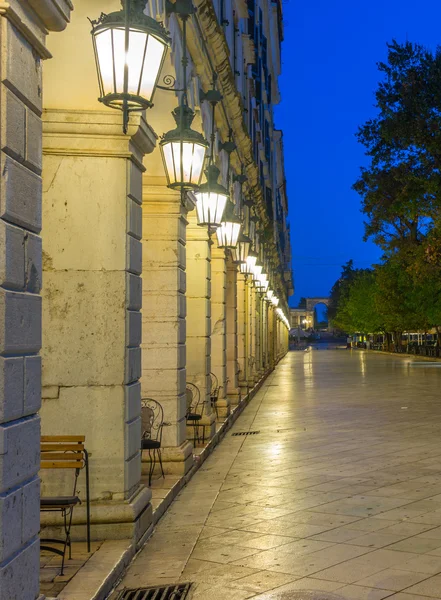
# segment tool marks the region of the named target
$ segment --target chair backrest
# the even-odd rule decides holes
[[[75,496],[78,476],[80,471],[86,464],[85,436],[66,435],[66,436],[56,435],[58,436],[41,436],[40,451],[40,469],[75,469],[75,476],[73,488],[73,493]]]
[[[162,440],[163,414],[163,409],[161,404],[155,400],[150,398],[143,398],[141,402],[142,439],[149,439],[161,442]]]
[[[186,387],[187,415],[191,413],[196,414],[202,414],[202,411],[200,410],[201,398],[200,391],[198,387],[194,384],[190,382],[186,382]]]
[[[217,376],[213,373],[211,371],[210,376],[210,384],[211,396],[217,396],[219,392],[219,387],[218,380]]]

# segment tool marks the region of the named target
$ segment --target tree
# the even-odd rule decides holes
[[[377,283],[378,287],[377,304],[377,309],[384,323],[384,328],[387,333],[394,333],[396,342],[401,339],[402,331],[428,331],[435,323],[431,322],[428,312],[428,304],[430,300],[424,288],[412,274],[413,258],[409,252],[402,251],[377,268]],[[389,334],[387,341],[389,347],[391,342]]]
[[[305,297],[301,297],[297,308],[302,309],[306,309],[306,299]]]
[[[385,75],[376,92],[376,105],[379,114],[359,128],[357,138],[366,147],[366,154],[372,159],[369,167],[361,169],[360,177],[353,187],[362,196],[362,210],[367,217],[365,238],[371,237],[389,254],[420,244],[440,217],[441,199],[441,47],[433,53],[420,45],[409,42],[400,44],[394,40],[389,46],[387,62],[378,64],[379,71]]]
[[[348,292],[341,300],[333,323],[340,329],[349,333],[360,333],[367,334],[382,331],[383,327],[382,319],[377,310],[377,296],[378,292],[375,271],[367,269],[358,271],[348,287]]]
[[[342,266],[342,270],[340,278],[336,281],[331,290],[328,307],[328,322],[335,325],[334,321],[340,304],[348,292],[350,283],[352,282],[357,272],[353,265],[353,260],[351,259]]]

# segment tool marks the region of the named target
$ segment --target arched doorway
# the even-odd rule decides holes
[[[314,329],[317,331],[327,331],[329,326],[328,315],[328,308],[326,304],[322,302],[318,302],[314,307],[313,314]]]

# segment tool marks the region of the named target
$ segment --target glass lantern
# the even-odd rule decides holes
[[[191,108],[182,102],[172,113],[176,123],[177,128],[164,134],[160,142],[160,147],[169,188],[174,189],[192,190],[199,186],[202,174],[208,142],[201,133],[190,128],[195,115]]]
[[[221,224],[216,230],[217,239],[219,248],[225,248],[234,249],[237,245],[242,223],[235,213],[235,207],[231,200],[228,200],[223,218]]]
[[[196,206],[198,225],[211,227],[215,228],[220,226],[227,201],[229,197],[227,190],[217,182],[220,172],[218,168],[212,164],[206,169],[207,182],[201,185],[195,194],[196,200]]]
[[[241,233],[238,240],[236,247],[232,249],[232,259],[235,264],[245,264],[251,247],[251,239],[247,236],[245,234]]]
[[[146,4],[145,0],[126,0],[123,10],[102,15],[92,23],[92,35],[100,93],[100,102],[112,108],[130,111],[152,107],[152,100],[170,40],[164,27],[154,19],[144,14]]]

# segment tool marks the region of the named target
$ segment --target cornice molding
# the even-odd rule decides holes
[[[29,4],[47,29],[50,31],[60,31],[64,30],[70,20],[70,14],[74,7],[70,0],[27,0]]]
[[[147,123],[142,113],[131,115],[127,136],[122,131],[122,116],[120,112],[116,113],[111,112],[51,109],[44,109],[43,114],[43,154],[114,157],[123,157],[133,160],[141,170],[145,171],[142,161],[144,155],[152,152],[156,144],[157,137],[153,130]]]
[[[220,131],[223,139],[227,139],[230,125],[240,158],[239,162],[235,153],[231,157],[232,166],[238,173],[241,167],[240,162],[244,163],[248,194],[253,198],[257,215],[262,225],[269,225],[270,221],[267,214],[264,192],[261,187],[259,170],[254,160],[252,142],[247,129],[244,118],[244,107],[241,96],[236,87],[235,79],[230,62],[230,51],[223,30],[219,23],[211,0],[193,0],[197,10],[197,17],[210,54],[209,58],[218,76],[218,86],[223,96],[223,104],[228,117],[228,122],[222,110],[218,109],[216,113],[216,124]],[[199,32],[191,20],[187,32],[187,40],[189,51],[204,90],[208,90],[212,84],[212,72],[205,48],[201,41]],[[276,255],[281,265],[281,259],[278,255],[275,240],[271,240],[267,250],[270,255]],[[281,288],[286,290],[282,276],[278,272],[275,276]]]

